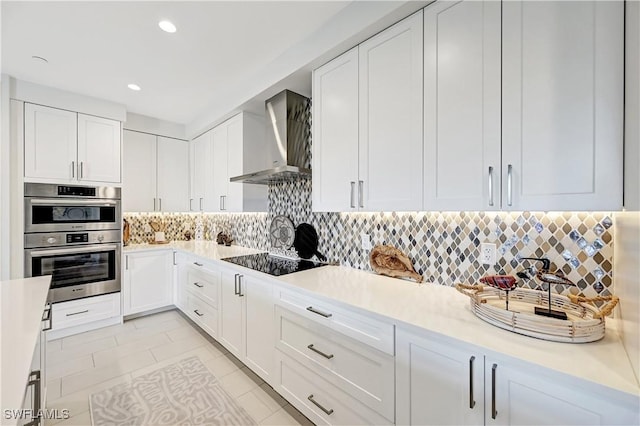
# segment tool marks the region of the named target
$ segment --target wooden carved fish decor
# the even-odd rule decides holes
[[[394,247],[386,245],[377,245],[371,250],[369,257],[371,267],[378,274],[399,278],[409,278],[414,280],[418,283],[423,282],[423,276],[417,273],[414,268],[410,259],[401,251]]]

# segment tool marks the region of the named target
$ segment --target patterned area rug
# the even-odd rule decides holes
[[[197,357],[192,357],[136,378],[131,382],[118,385],[90,396],[90,412],[93,426],[122,425],[256,425],[254,421],[243,408],[238,405]]]

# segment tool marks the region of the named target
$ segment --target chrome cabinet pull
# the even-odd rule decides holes
[[[496,374],[497,364],[494,363],[492,367],[492,378],[491,380],[492,384],[491,405],[491,415],[492,419],[496,419],[497,415],[496,404]]]
[[[202,263],[196,262],[192,262],[197,266],[202,267],[203,265]]]
[[[75,178],[75,161],[72,161],[71,166],[72,178]]]
[[[159,205],[158,211],[162,211],[162,200],[163,199],[159,198],[158,197]]]
[[[513,168],[511,164],[509,164],[507,170],[507,204],[508,206],[512,206],[512,193],[513,195],[512,186],[512,182]]]
[[[350,184],[351,188],[350,195],[350,206],[351,208],[355,208],[355,199],[354,195],[355,191],[355,181],[351,181]]]
[[[308,396],[308,400],[310,401],[324,412],[325,414],[330,415],[335,411],[332,409],[328,409],[328,410],[312,398],[315,396],[312,394]]]
[[[363,192],[364,194],[364,182],[361,180],[358,181],[359,186],[358,190],[359,202],[359,207],[363,208],[364,206],[363,201],[364,197]]]
[[[489,206],[494,206],[493,191],[493,181],[492,177],[493,173],[493,167],[489,165],[488,172],[488,182],[489,202]]]
[[[189,201],[189,211],[193,211],[192,206],[193,198],[190,198]]]
[[[205,315],[200,313],[199,313],[197,309],[193,311],[195,312],[193,313],[195,313],[200,317]]]
[[[203,288],[204,286],[198,283],[199,282],[195,282],[192,284],[199,288]]]
[[[238,293],[239,297],[244,297],[244,295],[242,292],[242,280],[244,276],[243,275],[239,275],[238,280]]]
[[[219,198],[219,208],[222,212],[223,208],[223,198],[221,195]]]
[[[470,388],[469,401],[469,409],[473,409],[476,403],[474,399],[474,379],[473,368],[475,357],[476,356],[471,356],[469,360],[469,384]]]
[[[315,348],[313,344],[311,344],[307,346],[308,349],[326,358],[326,359],[330,359],[334,357],[334,355],[332,354],[328,354],[319,350]]]
[[[83,165],[84,163],[82,160],[80,163],[80,178],[83,178],[84,176],[84,169]]]
[[[332,314],[330,313],[325,313],[316,309],[315,309],[311,306],[310,306],[306,308],[306,310],[322,316],[326,318],[328,318],[332,316]]]
[[[33,386],[34,391],[33,402],[33,416],[38,415],[41,409],[41,397],[42,399],[41,391],[41,382],[42,378],[40,369],[35,371],[33,371],[29,374],[27,386]],[[31,421],[23,425],[26,426],[40,426],[42,421],[40,417],[36,417]]]
[[[156,206],[157,202],[156,198],[153,198],[153,203],[154,205],[153,210],[156,211],[157,211],[157,207]]]
[[[239,295],[238,284],[240,274],[234,274],[234,293],[235,295]]]
[[[125,256],[125,270],[129,270],[129,258],[128,256],[129,255]]]
[[[173,265],[176,266],[177,266],[176,257],[176,253],[178,253],[174,251],[173,254]]]
[[[87,313],[90,311],[88,310],[84,310],[82,311],[77,312],[73,313],[70,313],[66,314],[67,317],[76,315],[80,314]]]
[[[199,210],[202,211],[203,209],[203,198],[199,198]]]

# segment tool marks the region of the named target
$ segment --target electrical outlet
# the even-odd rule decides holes
[[[143,227],[144,232],[147,232],[148,233],[153,231],[151,227],[148,223],[145,223]]]
[[[489,265],[496,265],[496,244],[490,243],[482,243],[480,247],[480,260],[482,264]]]
[[[371,239],[370,234],[364,233],[361,234],[362,249],[369,250],[372,248]]]

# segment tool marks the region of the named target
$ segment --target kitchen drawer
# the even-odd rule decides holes
[[[218,308],[218,294],[221,276],[220,273],[211,273],[201,270],[189,267],[187,271],[187,278],[183,285],[189,291],[196,295],[201,299],[212,307],[216,309]]]
[[[312,297],[284,289],[278,289],[277,303],[282,306],[305,317],[354,339],[378,349],[390,355],[394,355],[394,325],[342,308],[337,308],[326,302],[321,302]]]
[[[104,295],[91,297],[64,302],[56,303],[52,304],[52,330],[58,330],[75,326],[119,316],[121,312],[120,292]]]
[[[394,357],[343,335],[333,330],[279,306],[276,308],[277,334],[276,347],[280,350],[372,409],[389,419],[394,419]]]
[[[216,338],[218,334],[218,310],[211,307],[210,305],[191,293],[186,293],[186,300],[184,312],[197,324],[211,336]]]
[[[394,424],[344,392],[339,388],[322,379],[316,374],[286,355],[276,350],[278,391],[291,403],[311,420],[314,424],[339,425],[369,425]]]

